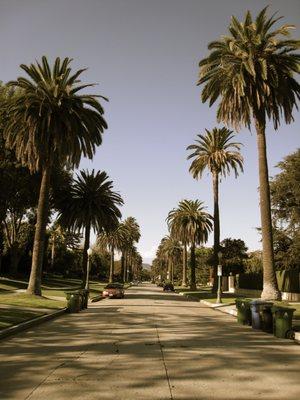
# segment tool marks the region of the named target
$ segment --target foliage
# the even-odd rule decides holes
[[[262,257],[262,252],[258,250],[253,252],[248,253],[248,257],[244,262],[244,269],[246,273],[252,273],[250,272],[257,273],[262,272],[263,268]]]
[[[244,240],[238,239],[226,238],[221,242],[221,246],[222,257],[221,261],[223,268],[223,275],[229,275],[230,273],[235,274],[243,272],[244,268],[244,261],[248,259],[247,251],[248,249],[245,244]]]
[[[294,52],[299,49],[300,44],[298,40],[286,39],[289,35],[294,26],[287,24],[271,31],[280,18],[266,17],[267,7],[265,7],[254,20],[248,10],[242,23],[232,16],[228,36],[222,36],[221,40],[212,42],[207,46],[211,53],[199,63],[200,69],[200,78],[198,84],[205,84],[202,94],[202,102],[209,101],[210,106],[220,97],[217,115],[217,119],[237,128],[242,124],[250,127],[252,113],[261,112],[273,120],[276,130],[283,115],[287,124],[293,120],[292,113],[296,100],[300,95],[300,86],[293,75],[299,73],[299,65],[300,55]],[[284,36],[283,40],[278,38]]]
[[[220,129],[214,127],[212,131],[206,130],[206,135],[197,135],[196,143],[187,147],[187,149],[193,151],[188,157],[188,159],[194,159],[192,162],[189,170],[193,177],[194,178],[202,177],[204,170],[207,169],[213,174],[215,172],[221,175],[225,176],[229,174],[232,168],[237,177],[239,168],[243,172],[243,158],[240,153],[241,143],[231,141],[234,136],[233,131],[232,131],[224,127]]]
[[[209,281],[212,264],[213,248],[201,247],[195,250],[196,262],[196,277],[197,283],[201,284],[202,285],[206,285]]]
[[[274,177],[271,182],[271,197],[273,216],[274,249],[275,257],[276,269],[291,269],[300,267],[300,148],[297,151],[284,158],[285,159],[276,166],[280,168],[281,172]]]

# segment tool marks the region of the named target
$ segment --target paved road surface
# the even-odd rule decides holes
[[[290,341],[277,339],[270,335],[237,325],[233,317],[220,313],[195,302],[187,302],[179,295],[163,294],[159,288],[145,284],[140,287],[130,288],[124,301],[110,299],[94,304],[84,313],[67,315],[6,340],[0,341],[0,388],[0,400],[47,400],[105,400],[109,399],[124,400],[180,400],[258,400],[300,400],[300,346]]]

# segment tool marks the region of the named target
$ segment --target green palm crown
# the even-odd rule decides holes
[[[300,86],[293,76],[299,73],[300,54],[295,52],[300,46],[300,41],[289,39],[290,30],[295,26],[286,24],[277,29],[271,30],[280,18],[266,18],[267,6],[258,15],[253,21],[250,11],[246,13],[244,21],[240,22],[233,16],[229,28],[229,35],[209,44],[208,49],[211,50],[209,56],[200,62],[200,78],[198,84],[205,84],[202,94],[202,101],[212,104],[221,96],[217,114],[218,121],[222,121],[237,128],[243,125],[250,127],[252,115],[263,122],[266,116],[273,121],[276,130],[283,115],[287,124],[293,120],[292,112],[297,100],[300,96]],[[284,37],[283,41],[280,36]]]
[[[82,89],[92,86],[91,84],[80,85],[79,75],[86,69],[81,69],[72,75],[70,65],[72,59],[66,58],[62,61],[57,57],[51,70],[47,59],[44,55],[41,64],[38,62],[29,66],[21,65],[22,69],[26,72],[29,78],[20,77],[15,81],[8,83],[16,88],[18,95],[13,98],[8,107],[9,121],[5,130],[6,139],[8,147],[13,148],[19,160],[33,171],[41,170],[55,161],[64,164],[68,163],[72,167],[78,167],[82,155],[91,159],[95,152],[96,147],[102,143],[102,134],[107,125],[103,117],[104,111],[97,98],[107,99],[101,96],[82,94],[78,94]]]

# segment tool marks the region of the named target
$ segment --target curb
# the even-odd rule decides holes
[[[66,313],[67,308],[64,308],[49,314],[38,317],[8,328],[4,329],[0,332],[0,339],[2,339],[12,335],[28,329],[29,328],[36,326],[42,323],[60,316]]]

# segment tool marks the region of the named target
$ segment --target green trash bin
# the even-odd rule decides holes
[[[81,297],[79,292],[78,291],[74,292],[66,292],[67,306],[67,311],[70,313],[76,313],[80,311],[81,309]]]
[[[287,307],[277,306],[273,306],[272,309],[273,318],[274,322],[274,335],[279,338],[289,338],[292,330],[292,324],[293,314],[296,309]]]
[[[250,303],[253,299],[249,299],[245,298],[246,299],[237,299],[235,300],[237,311],[237,321],[239,324],[246,325],[251,325],[252,321]]]

